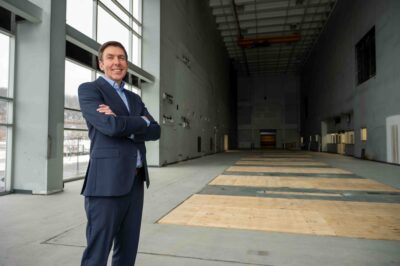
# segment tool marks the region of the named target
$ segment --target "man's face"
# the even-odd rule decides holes
[[[128,66],[127,59],[124,52],[120,47],[112,46],[108,46],[104,51],[101,59],[99,62],[100,69],[104,71],[105,76],[115,81],[120,84],[127,72]]]

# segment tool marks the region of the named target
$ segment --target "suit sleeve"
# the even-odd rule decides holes
[[[154,141],[160,139],[161,129],[159,125],[154,119],[148,111],[143,102],[142,101],[143,108],[143,112],[142,110],[141,116],[145,116],[149,119],[150,123],[150,124],[146,129],[146,130],[143,134],[139,134],[135,135],[135,139],[134,140],[135,142]]]
[[[83,116],[87,121],[90,124],[99,131],[104,134],[113,137],[126,137],[133,134],[138,135],[147,133],[147,123],[139,116],[117,116],[107,115],[97,112],[99,105],[104,103],[102,96],[98,89],[92,83],[84,83],[79,86],[78,91],[80,106]]]

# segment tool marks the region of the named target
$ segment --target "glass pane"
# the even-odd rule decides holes
[[[0,192],[5,192],[6,184],[6,160],[7,152],[6,154],[7,142],[7,127],[3,126],[1,126],[0,129]]]
[[[7,112],[8,102],[2,101],[0,99],[0,123],[2,123],[6,124],[7,122]]]
[[[130,52],[129,45],[129,30],[122,25],[103,9],[104,8],[99,7],[98,12],[98,35],[97,42],[102,43],[112,40],[119,41],[124,46],[127,51],[129,61],[133,60]]]
[[[77,129],[87,129],[87,126],[85,121],[83,117],[81,112],[77,111],[68,110],[64,110],[64,128],[67,128],[72,129],[70,128]]]
[[[129,25],[129,17],[116,5],[110,0],[101,0],[101,2],[107,6],[111,11],[127,24]],[[129,8],[126,9],[129,11]]]
[[[64,130],[64,156],[63,165],[64,163],[63,176],[65,178],[69,178],[83,176],[85,175],[87,167],[89,160],[90,146],[90,142],[87,132],[78,131]]]
[[[85,82],[91,81],[92,77],[91,76],[92,72],[91,70],[74,63],[66,59],[65,72],[65,107],[69,108],[80,109],[79,105],[78,96],[78,89],[79,85]]]
[[[9,56],[10,50],[10,37],[0,33],[0,96],[8,97],[9,75],[9,66],[10,54]]]
[[[89,37],[93,37],[93,33],[92,29],[93,27],[92,23],[93,19],[93,0],[67,0],[67,24],[73,27]]]
[[[141,28],[139,25],[134,22],[132,26],[132,29],[141,36],[142,35]]]
[[[124,6],[124,7],[127,11],[131,11],[130,10],[129,4],[130,0],[118,0],[119,3],[123,6]]]
[[[132,58],[131,62],[136,65],[140,67],[141,67],[141,39],[140,39],[134,35],[133,34],[132,43]]]
[[[133,0],[133,15],[140,23],[141,21],[141,2],[143,1],[139,0]]]

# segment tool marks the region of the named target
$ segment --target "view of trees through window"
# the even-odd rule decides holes
[[[71,60],[65,60],[65,90],[64,113],[64,166],[63,175],[64,179],[74,178],[84,175],[89,161],[90,143],[88,136],[87,126],[80,110],[78,96],[78,88],[81,83],[87,82],[99,77],[102,74],[96,71]],[[124,88],[140,95],[140,89],[127,83]]]
[[[0,193],[5,192],[6,188],[7,176],[6,177],[7,150],[8,140],[7,142],[8,129],[12,126],[9,122],[8,117],[8,109],[10,106],[12,99],[9,94],[9,78],[10,56],[10,37],[0,32]]]

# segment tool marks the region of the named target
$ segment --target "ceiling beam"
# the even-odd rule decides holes
[[[264,19],[285,18],[286,16],[286,12],[284,11],[275,11],[273,12],[264,12],[258,15],[258,19]],[[216,16],[216,20],[217,24],[223,23],[234,22],[234,18],[231,14],[226,16],[226,18],[221,16]],[[302,16],[304,13],[304,9],[295,9],[293,10],[289,10],[287,15],[288,19],[289,17],[298,16]],[[251,14],[247,14],[239,15],[239,19],[241,23],[245,21],[251,21],[255,19],[255,15],[253,13]],[[323,9],[319,9],[315,10],[313,9],[309,9],[310,13],[313,13],[328,16],[330,10]]]

